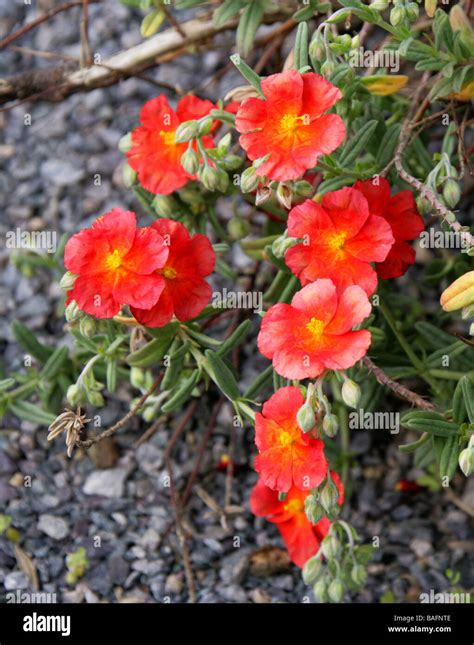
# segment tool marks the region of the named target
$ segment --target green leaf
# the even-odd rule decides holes
[[[263,99],[265,99],[261,86],[261,80],[258,74],[251,69],[241,58],[240,54],[233,54],[230,58],[231,62],[235,65],[241,74],[258,92]]]
[[[437,9],[433,20],[432,27],[435,38],[435,48],[438,50],[446,49],[451,50],[453,46],[453,34],[449,20],[449,16],[441,9]]]
[[[9,389],[15,385],[15,381],[16,382],[14,378],[8,378],[0,380],[0,392],[3,392]]]
[[[300,70],[308,65],[308,26],[307,22],[301,22],[298,27],[296,37],[294,51],[294,66],[296,70]]]
[[[225,356],[243,341],[249,333],[252,327],[252,324],[250,320],[245,320],[240,324],[228,338],[224,340],[219,348],[216,352],[218,356],[223,357]]]
[[[454,337],[428,322],[421,321],[414,324],[415,328],[432,349],[436,349],[452,344],[454,339]]]
[[[244,393],[243,398],[248,399],[253,399],[271,382],[273,374],[273,366],[269,365],[255,380]]]
[[[69,356],[69,352],[68,348],[63,346],[64,347],[57,347],[48,359],[40,373],[41,380],[46,382],[54,379],[59,373],[67,360]]]
[[[166,15],[162,9],[156,9],[144,17],[141,24],[140,30],[141,34],[144,38],[148,38],[155,34],[159,29],[164,21],[166,17]]]
[[[467,413],[462,385],[463,380],[469,378],[465,376],[459,380],[454,391],[452,402],[453,419],[455,423],[459,425],[464,422]]]
[[[49,413],[40,408],[39,406],[23,400],[19,400],[9,404],[9,408],[15,415],[21,419],[35,424],[49,426],[56,419],[55,415]]]
[[[387,129],[382,139],[376,159],[377,165],[380,169],[384,169],[392,159],[396,148],[399,142],[401,128],[400,124],[396,123],[390,125]]]
[[[126,362],[130,365],[136,367],[149,367],[159,362],[163,357],[171,344],[179,325],[178,323],[171,323],[163,328],[155,329],[149,329],[150,333],[157,337],[139,349],[133,352],[126,357]]]
[[[347,167],[353,163],[361,152],[365,150],[378,125],[378,121],[374,119],[367,122],[345,145],[340,158],[340,164],[345,167]]]
[[[191,375],[182,382],[173,395],[166,403],[161,406],[161,411],[165,413],[181,408],[184,403],[190,396],[200,377],[199,370],[195,369],[191,374]]]
[[[331,178],[324,181],[318,186],[318,194],[324,194],[328,192],[334,191],[354,183],[354,178],[350,176],[346,175],[339,175],[341,176]]]
[[[188,343],[185,343],[175,351],[171,347],[169,359],[169,363],[166,369],[160,388],[163,391],[169,390],[178,382],[178,378],[184,366],[184,358],[188,350]]]
[[[53,352],[53,349],[46,346],[39,342],[34,334],[24,325],[20,321],[16,320],[12,324],[12,330],[15,338],[19,345],[29,354],[33,356],[42,363],[46,362]]]
[[[217,8],[215,12],[213,18],[216,29],[221,27],[244,7],[245,3],[241,0],[224,0],[223,4]]]
[[[107,389],[109,393],[114,393],[116,389],[117,375],[117,358],[108,358],[106,362],[107,367],[106,370],[106,379]]]
[[[237,30],[236,37],[237,46],[239,51],[243,56],[247,56],[250,52],[253,46],[256,32],[262,20],[265,9],[265,0],[252,0],[245,8],[242,13]]]
[[[415,410],[407,413],[402,417],[401,422],[403,427],[414,430],[429,433],[439,437],[447,437],[459,434],[457,425],[446,420],[440,414],[433,412]]]
[[[238,400],[241,397],[238,385],[233,373],[223,360],[216,353],[211,350],[206,350],[205,354],[206,358],[203,364],[204,368],[214,382],[222,392],[229,400],[234,401]]]
[[[449,482],[456,472],[460,450],[459,447],[458,437],[452,436],[446,439],[442,448],[440,458],[439,465],[440,477],[442,478],[446,477]]]
[[[467,413],[470,423],[474,423],[474,388],[472,382],[468,376],[464,376],[460,381],[465,405]]]

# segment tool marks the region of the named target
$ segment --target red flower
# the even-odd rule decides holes
[[[354,188],[360,191],[367,199],[371,215],[383,217],[390,225],[395,242],[384,261],[377,261],[376,268],[378,275],[383,279],[395,278],[403,275],[410,265],[414,264],[416,255],[414,248],[406,241],[416,239],[425,228],[424,221],[418,211],[412,191],[404,190],[390,197],[390,184],[386,179],[377,177],[376,179],[362,181],[360,180],[355,183]]]
[[[236,115],[236,129],[241,133],[240,142],[251,161],[270,155],[268,159],[258,168],[257,173],[279,181],[294,179],[302,175],[306,170],[315,166],[319,156],[333,151],[341,144],[345,135],[345,126],[341,118],[334,114],[323,115],[342,96],[340,91],[328,81],[314,73],[302,74],[295,70],[289,70],[263,79],[261,86],[266,99],[250,97],[244,100]]]
[[[276,523],[284,541],[291,559],[297,566],[302,567],[309,558],[316,554],[319,549],[321,541],[328,532],[330,527],[330,522],[325,516],[315,526],[308,520],[304,511],[304,503],[308,493],[295,487],[290,489],[284,501],[279,501],[278,492],[270,489],[260,479],[252,491],[250,499],[250,505],[252,513],[258,516],[266,517],[268,521]],[[342,504],[344,496],[342,483],[336,473],[331,472],[331,477],[336,484],[340,493],[338,503]]]
[[[263,319],[258,339],[258,346],[261,353],[272,360],[274,369],[281,375],[290,379],[313,378],[323,373],[326,369],[337,370],[349,368],[365,355],[370,344],[371,336],[367,330],[350,331],[370,314],[371,306],[365,292],[358,286],[349,287],[338,295],[332,280],[320,279],[297,292],[293,298],[291,304],[278,303],[270,308]]]
[[[87,313],[98,318],[110,318],[119,312],[123,304],[146,308],[151,306],[157,301],[163,288],[162,280],[156,271],[165,265],[169,252],[162,236],[157,231],[150,228],[137,229],[135,213],[114,209],[96,220],[90,229],[84,229],[70,239],[65,247],[65,265],[67,270],[78,275],[73,287],[68,293],[68,302],[75,300],[80,308]]]
[[[178,222],[162,218],[153,223],[152,228],[162,236],[169,249],[169,254],[165,265],[161,267],[156,274],[157,278],[162,286],[161,294],[152,307],[131,307],[133,316],[142,324],[151,327],[162,327],[169,323],[174,314],[180,321],[186,321],[198,315],[208,302],[212,293],[211,287],[203,278],[213,272],[215,261],[215,253],[209,240],[205,235],[197,234],[191,237],[184,225]]]
[[[261,474],[261,479],[266,486],[287,493],[293,485],[301,489],[310,489],[320,485],[327,473],[327,464],[323,451],[324,444],[321,440],[311,438],[302,432],[297,423],[296,416],[299,409],[304,403],[304,399],[299,388],[295,387],[285,387],[280,389],[265,403],[261,414],[257,412],[255,425],[256,435],[256,444],[260,453],[255,460],[255,470]]]
[[[303,242],[292,247],[285,253],[285,261],[295,275],[299,277],[303,286],[319,278],[330,278],[339,289],[352,285],[360,285],[370,296],[377,288],[377,274],[369,263],[374,261],[381,262],[386,258],[394,241],[390,226],[385,219],[369,212],[367,200],[360,192],[352,188],[344,188],[324,196],[321,205],[309,199],[291,210],[288,221],[288,232],[291,237],[304,238]]]
[[[142,108],[140,114],[141,125],[132,131],[132,148],[127,152],[128,162],[132,169],[138,173],[138,178],[143,187],[152,193],[167,195],[184,186],[188,181],[195,178],[186,173],[181,164],[181,157],[188,147],[187,143],[178,144],[174,142],[175,131],[182,122],[198,119],[208,114],[215,107],[209,100],[203,100],[193,96],[185,96],[178,103],[176,112],[171,108],[165,96],[161,95],[147,102]],[[214,147],[214,142],[212,136],[205,136],[201,139],[206,148]]]

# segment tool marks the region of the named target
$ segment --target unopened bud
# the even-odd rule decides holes
[[[104,404],[104,399],[101,393],[97,391],[92,390],[87,392],[87,399],[92,406],[97,407],[102,407]]]
[[[449,208],[454,208],[458,203],[461,197],[461,191],[458,182],[451,178],[449,178],[444,182],[443,193],[443,197],[446,204]]]
[[[119,150],[124,154],[126,153],[131,149],[132,145],[132,135],[131,131],[120,138],[118,145]]]
[[[262,180],[257,174],[254,166],[251,166],[242,172],[240,180],[240,188],[243,193],[249,193],[255,191]]]
[[[322,572],[323,568],[323,564],[319,556],[314,556],[307,561],[303,567],[302,574],[303,579],[305,584],[309,585],[314,584],[317,579]]]
[[[404,19],[406,14],[406,9],[402,6],[396,6],[391,10],[390,15],[390,22],[392,26],[397,26],[402,23]]]
[[[354,583],[359,586],[363,586],[367,580],[367,572],[364,566],[359,564],[355,564],[351,571],[351,577]]]
[[[67,402],[72,406],[77,406],[82,400],[82,394],[80,388],[75,384],[73,384],[68,387],[66,394]]]
[[[466,273],[457,279],[441,294],[440,303],[443,309],[449,312],[466,307],[470,307],[474,302],[474,270]]]
[[[348,406],[353,408],[357,408],[361,396],[361,392],[360,388],[357,383],[350,379],[346,379],[342,385],[341,394],[343,400]]]
[[[198,122],[194,120],[192,120],[181,123],[176,130],[175,135],[175,143],[186,143],[195,138],[199,135],[199,126]]]
[[[138,389],[142,389],[146,382],[146,373],[143,369],[136,367],[132,367],[130,371],[130,382],[132,386]]]
[[[326,602],[328,597],[327,592],[327,586],[326,582],[322,579],[320,579],[314,584],[313,588],[313,592],[317,600],[321,603]]]
[[[228,222],[227,227],[228,232],[232,239],[237,240],[241,239],[247,236],[250,230],[249,223],[241,217],[235,214]]]
[[[156,417],[156,411],[153,405],[149,406],[148,406],[143,410],[142,415],[143,419],[148,423],[152,422]]]
[[[87,338],[92,338],[95,334],[97,329],[97,325],[95,320],[89,316],[85,316],[79,320],[79,331],[81,335]]]
[[[469,447],[461,451],[459,458],[459,466],[462,471],[467,478],[474,472],[474,449]]]
[[[172,218],[173,215],[175,215],[179,207],[175,199],[169,196],[163,195],[156,195],[152,201],[151,205],[154,210],[160,217],[167,218]]]
[[[132,169],[128,163],[124,163],[123,166],[122,171],[123,183],[126,188],[130,188],[136,183],[137,177],[137,173]]]
[[[316,424],[316,419],[313,407],[309,402],[304,403],[298,411],[297,416],[297,423],[302,432],[305,433],[309,432],[315,428]]]
[[[331,60],[327,60],[322,64],[321,69],[321,73],[324,77],[328,78],[334,71],[335,69],[335,65]]]
[[[199,124],[199,135],[201,136],[206,135],[211,131],[213,123],[213,119],[209,116],[210,117],[206,117],[198,122]]]
[[[409,2],[406,6],[406,14],[408,18],[411,22],[413,22],[417,20],[419,15],[419,7],[417,3],[415,2]]]
[[[338,603],[343,599],[344,593],[344,587],[341,581],[335,578],[330,584],[327,591],[329,600],[333,602]]]
[[[425,5],[425,10],[428,16],[428,17],[432,18],[434,16],[437,6],[437,0],[425,0],[424,7]]]
[[[213,192],[217,189],[219,179],[217,170],[208,165],[205,165],[198,175],[201,182],[207,190]]]
[[[229,184],[229,177],[227,173],[227,172],[218,166],[217,171],[217,176],[218,180],[217,184],[217,188],[220,192],[224,193],[227,191]]]
[[[190,147],[181,157],[181,164],[185,171],[190,175],[194,175],[197,173],[199,166],[199,159],[197,153]]]
[[[278,258],[283,258],[287,250],[293,246],[298,243],[297,238],[290,238],[283,234],[272,243],[272,251],[274,255]]]
[[[301,180],[294,183],[293,190],[294,194],[300,197],[307,197],[311,196],[314,190],[312,185],[309,181]]]
[[[357,49],[360,47],[361,41],[360,42],[360,37],[358,34],[353,37],[352,36],[351,45],[351,49]]]
[[[232,135],[229,131],[219,142],[217,148],[218,153],[223,155],[227,153],[230,147],[232,139]]]
[[[86,314],[80,309],[75,300],[72,300],[67,306],[65,310],[65,318],[68,323],[72,323],[76,321]]]
[[[340,543],[334,534],[328,534],[323,540],[321,546],[323,554],[327,560],[331,560],[337,558],[340,553],[341,549]]]
[[[320,504],[316,501],[313,495],[309,495],[305,500],[305,513],[307,518],[312,524],[316,524],[323,518],[324,514],[324,510]]]
[[[67,271],[62,277],[59,283],[60,288],[66,291],[69,291],[74,285],[74,283],[78,276],[74,274],[71,272]]]
[[[230,171],[235,170],[241,166],[243,162],[242,158],[237,155],[230,155],[221,161],[221,166],[226,170]]]
[[[338,504],[339,492],[337,486],[332,480],[333,479],[328,479],[321,491],[319,499],[321,504],[325,510],[330,513],[334,507]]]
[[[338,431],[339,425],[337,417],[333,413],[329,413],[324,416],[323,421],[323,430],[325,435],[331,438],[335,437]]]

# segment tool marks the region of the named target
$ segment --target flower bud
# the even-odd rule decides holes
[[[237,240],[241,239],[247,236],[250,230],[249,223],[241,217],[235,214],[228,222],[227,227],[228,232],[232,239]]]
[[[96,321],[92,318],[88,316],[85,316],[80,319],[79,324],[79,331],[81,335],[87,338],[91,338],[96,334],[97,326]]]
[[[360,42],[360,37],[358,34],[351,38],[351,49],[356,49],[360,47],[361,41]]]
[[[309,181],[301,180],[294,183],[293,190],[294,194],[300,197],[307,197],[311,196],[314,191],[312,184]]]
[[[227,134],[223,136],[221,140],[219,142],[217,148],[218,153],[223,155],[227,153],[229,149],[231,144],[232,136],[230,132],[227,133]]]
[[[391,10],[390,15],[390,22],[392,26],[397,26],[402,23],[404,19],[406,14],[406,9],[402,6],[396,6]]]
[[[211,131],[213,123],[213,118],[209,116],[202,119],[198,122],[199,124],[199,135],[201,136],[206,135]]]
[[[65,318],[68,323],[72,323],[76,321],[86,314],[80,309],[75,300],[72,300],[67,306],[65,310]]]
[[[336,415],[329,413],[324,416],[323,421],[323,430],[326,436],[330,438],[335,437],[338,431],[339,424]]]
[[[440,299],[440,303],[443,309],[448,312],[467,307],[474,303],[474,270],[466,273],[453,282],[442,294]]]
[[[175,214],[179,207],[175,199],[169,196],[161,195],[156,195],[152,201],[151,205],[155,212],[161,217],[168,218],[172,218],[173,214]]]
[[[474,449],[469,447],[461,451],[459,458],[459,466],[462,471],[467,478],[474,472]]]
[[[327,78],[334,72],[335,68],[335,63],[330,60],[326,60],[322,65],[320,70],[322,75]]]
[[[357,383],[350,379],[346,379],[342,385],[341,394],[343,400],[348,406],[353,408],[357,408],[361,396],[361,392],[360,388]]]
[[[221,161],[221,166],[226,170],[230,171],[235,170],[241,166],[243,162],[242,158],[237,155],[230,155]]]
[[[426,215],[430,214],[432,210],[432,206],[428,200],[424,197],[420,195],[416,198],[416,202],[417,208],[420,214],[422,215]]]
[[[323,554],[327,560],[331,560],[337,558],[341,550],[341,546],[338,540],[334,534],[328,534],[323,540],[321,546]]]
[[[415,2],[409,2],[406,6],[406,14],[408,18],[411,22],[413,22],[417,20],[419,15],[419,7],[417,3]]]
[[[191,175],[195,175],[199,168],[199,159],[197,153],[190,147],[181,157],[181,164],[184,169],[187,173]]]
[[[205,165],[203,169],[198,173],[199,179],[206,189],[212,192],[215,191],[218,185],[219,179],[217,170],[209,165]]]
[[[308,585],[314,584],[319,576],[322,572],[323,568],[323,564],[319,556],[314,556],[308,560],[303,567],[302,573],[303,581]]]
[[[130,382],[132,386],[138,389],[142,389],[145,385],[146,381],[146,372],[141,368],[136,367],[132,367],[130,371]]]
[[[78,276],[72,273],[72,272],[67,271],[63,275],[59,283],[60,288],[66,291],[69,291],[74,285],[74,283]]]
[[[434,15],[437,7],[437,0],[425,0],[424,4],[426,13],[431,19]]]
[[[388,8],[389,4],[389,0],[375,0],[369,4],[369,8],[374,10],[377,11],[382,12],[386,10]]]
[[[461,196],[461,191],[458,182],[451,178],[449,178],[444,182],[443,193],[443,197],[446,204],[449,208],[454,208],[460,200]]]
[[[118,145],[119,150],[124,154],[126,153],[131,149],[132,145],[132,135],[131,131],[120,138]]]
[[[351,577],[354,583],[359,586],[363,586],[367,580],[367,572],[364,566],[359,564],[355,564],[351,571]]]
[[[327,594],[327,586],[326,582],[322,579],[320,579],[314,584],[313,588],[313,592],[317,600],[321,603],[326,602],[328,597]]]
[[[88,391],[87,394],[87,399],[89,403],[95,407],[102,407],[104,404],[104,399],[101,393],[93,390],[94,391]]]
[[[298,411],[297,416],[297,423],[302,432],[305,433],[309,432],[315,428],[316,424],[316,419],[314,411],[312,405],[308,402],[304,403]]]
[[[145,407],[145,408],[142,413],[142,417],[147,423],[151,423],[156,417],[156,411],[154,406],[152,405]]]
[[[272,242],[272,251],[274,255],[278,258],[283,258],[287,250],[293,246],[298,243],[297,238],[289,238],[284,234]]]
[[[325,510],[325,511],[330,512],[337,505],[339,496],[339,492],[337,487],[335,483],[330,479],[328,479],[321,491],[319,499],[321,504]]]
[[[176,130],[175,135],[175,143],[186,143],[195,138],[199,135],[199,126],[198,122],[194,120],[192,120],[181,123]]]
[[[222,168],[218,167],[217,170],[217,188],[220,192],[225,193],[227,190],[229,186],[229,177],[227,173]]]
[[[305,513],[308,520],[313,524],[317,524],[321,520],[324,515],[324,510],[320,504],[316,500],[313,495],[309,495],[305,500]]]
[[[73,384],[68,387],[66,394],[66,397],[68,402],[71,406],[75,406],[82,402],[83,397],[80,388],[75,384]]]
[[[124,185],[126,188],[130,188],[136,183],[137,177],[137,173],[132,169],[128,163],[125,163],[122,168],[122,176]]]
[[[252,166],[251,166],[242,172],[240,180],[240,188],[243,193],[249,193],[255,191],[262,180],[262,178],[256,174],[256,169]]]
[[[343,599],[344,593],[344,587],[340,580],[334,579],[330,584],[327,591],[329,599],[333,602],[338,603]]]

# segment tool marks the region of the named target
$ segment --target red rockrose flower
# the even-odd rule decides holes
[[[341,118],[334,114],[324,114],[342,95],[339,89],[317,74],[313,73],[302,74],[295,70],[289,70],[263,79],[261,85],[265,99],[251,97],[244,100],[236,116],[236,129],[241,133],[240,144],[252,161],[269,155],[268,159],[258,168],[257,174],[279,181],[295,179],[303,174],[306,170],[315,166],[319,156],[334,151],[342,142],[345,135],[345,125]]]
[[[194,177],[185,172],[181,164],[181,157],[188,147],[188,143],[175,143],[174,138],[177,127],[182,123],[189,120],[195,120],[207,115],[216,106],[207,100],[203,100],[193,96],[185,96],[178,103],[176,112],[171,108],[165,96],[161,95],[144,104],[140,113],[141,125],[132,131],[132,147],[127,153],[128,162],[131,168],[137,172],[139,181],[144,188],[152,193],[167,195],[182,187]],[[203,136],[202,140],[205,147],[210,148],[214,147],[214,142],[212,136]]]
[[[305,500],[309,493],[294,487],[290,489],[284,501],[279,501],[278,492],[267,487],[260,478],[252,491],[250,499],[250,507],[253,514],[265,517],[268,521],[276,523],[292,561],[299,567],[303,567],[307,560],[316,554],[319,549],[322,540],[328,532],[330,527],[330,522],[325,516],[314,526],[305,515],[304,506]],[[336,473],[331,472],[331,476],[339,490],[338,504],[343,504],[344,495],[342,483]]]
[[[324,195],[321,205],[309,199],[291,210],[288,221],[288,234],[293,237],[303,238],[303,242],[289,248],[285,255],[285,261],[294,274],[300,278],[303,286],[319,278],[330,278],[339,289],[358,284],[370,296],[377,288],[377,274],[369,263],[384,261],[395,241],[389,224],[382,217],[370,213],[367,199],[358,191],[349,187]]]
[[[296,419],[298,411],[305,401],[299,387],[285,387],[280,389],[264,404],[262,413],[256,413],[255,426],[256,436],[255,441],[260,453],[255,460],[255,470],[261,474],[261,479],[266,486],[287,493],[293,485],[301,489],[310,489],[319,485],[326,476],[327,464],[323,451],[324,445],[321,440],[312,438],[301,431]]]
[[[116,208],[95,221],[90,229],[84,229],[70,239],[65,248],[65,265],[67,270],[78,275],[73,287],[68,293],[68,302],[75,299],[80,309],[97,318],[110,318],[117,314],[124,304],[145,308],[151,307],[158,299],[163,288],[162,280],[156,271],[162,268],[167,260],[169,251],[162,236],[159,232],[150,228],[136,229],[136,214]]]
[[[156,276],[162,286],[161,295],[151,308],[137,307],[131,307],[132,314],[141,324],[151,327],[162,327],[169,323],[174,314],[180,321],[186,321],[198,315],[208,302],[212,293],[211,286],[203,279],[213,271],[215,262],[215,253],[209,240],[205,235],[199,234],[191,236],[183,224],[172,220],[162,218],[152,224],[151,228],[162,236],[168,246],[169,254],[165,265],[157,271]]]
[[[376,178],[363,181],[359,180],[354,184],[354,188],[360,191],[367,199],[371,215],[383,217],[390,225],[395,242],[384,261],[378,261],[375,267],[380,278],[385,279],[400,277],[405,273],[410,265],[414,264],[416,255],[414,249],[407,241],[416,239],[425,228],[424,221],[418,211],[414,197],[410,190],[404,190],[392,196],[390,194],[390,183],[384,178]]]
[[[358,286],[350,286],[338,294],[334,283],[327,279],[321,279],[306,286],[294,295],[291,304],[278,303],[269,309],[263,319],[258,338],[258,348],[263,355],[272,360],[274,369],[285,378],[294,379],[312,378],[321,375],[326,369],[337,370],[346,369],[352,366],[365,355],[371,341],[371,334],[366,330],[351,331],[353,327],[361,322],[370,314],[371,306],[366,293]]]

